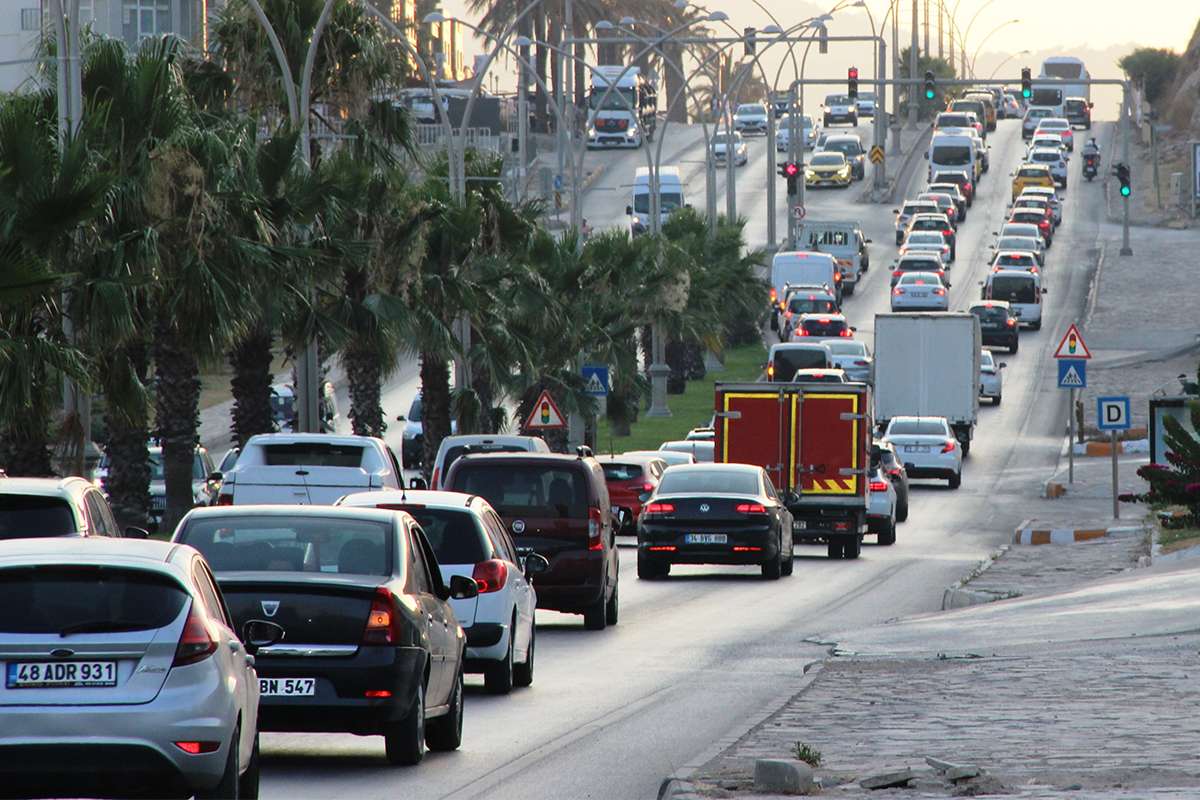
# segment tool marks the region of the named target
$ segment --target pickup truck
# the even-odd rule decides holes
[[[221,476],[222,482],[216,505],[271,504],[302,505],[331,505],[344,495],[362,491],[403,488],[402,465],[384,441],[374,437],[327,434],[277,433],[257,435],[250,438],[241,452],[233,469]]]
[[[866,514],[869,502],[869,455],[872,433],[870,386],[856,383],[759,383],[716,383],[715,390],[716,437],[715,458],[716,462],[753,464],[764,467],[793,516],[793,541],[828,544],[828,557],[854,559],[860,555],[862,538],[868,531]]]

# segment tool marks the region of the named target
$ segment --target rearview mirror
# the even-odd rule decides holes
[[[530,576],[546,572],[550,566],[549,562],[545,557],[535,553],[531,553],[524,558],[524,570],[526,575]]]
[[[478,596],[479,592],[477,583],[473,579],[460,575],[454,575],[450,578],[449,587],[449,599],[470,599]]]
[[[252,619],[247,621],[242,628],[242,640],[248,653],[254,654],[258,649],[276,644],[284,640],[286,636],[286,630],[276,623],[265,620]]]

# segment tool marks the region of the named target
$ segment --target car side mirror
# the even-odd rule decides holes
[[[900,213],[899,209],[893,209],[892,212],[894,214],[898,214]]]
[[[478,596],[479,592],[478,585],[473,579],[460,575],[453,575],[450,579],[449,586],[447,590],[448,597],[443,599],[470,599]]]
[[[794,491],[788,491],[783,494],[783,503],[789,507],[800,504],[801,498],[799,494]]]
[[[1002,369],[1007,367],[1007,363],[1005,362],[1001,362],[997,365]]]
[[[863,241],[867,244],[869,244],[873,243],[873,240],[869,238],[868,238]]]
[[[857,332],[857,327],[855,326],[850,326],[850,330],[854,332]]]
[[[208,475],[208,481],[213,482],[221,482],[223,479],[223,473],[219,471],[214,471]]]
[[[124,538],[137,539],[143,540],[147,539],[151,536],[147,530],[133,526],[129,526],[124,529]]]
[[[396,417],[396,421],[401,422],[406,422],[407,420],[405,415],[401,414]]]
[[[978,285],[982,286],[986,283],[984,281],[980,281],[979,280]]]
[[[633,214],[633,210],[632,206],[627,205],[625,210],[625,214],[628,216],[632,216]]]
[[[992,234],[994,236],[999,236],[999,233],[995,231],[993,231]]]
[[[284,640],[286,636],[285,628],[276,623],[265,620],[252,619],[247,621],[242,628],[242,640],[248,653],[252,655],[261,648],[276,644]]]
[[[1041,289],[1041,294],[1046,294],[1048,293],[1048,289],[1044,288]]]
[[[526,576],[530,576],[544,573],[549,570],[550,565],[548,559],[541,555],[536,553],[530,553],[524,557],[524,569]]]
[[[413,477],[409,483],[409,488],[416,490],[427,490],[429,487],[424,478],[418,477]]]

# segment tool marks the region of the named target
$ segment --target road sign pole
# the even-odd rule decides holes
[[[1118,495],[1119,491],[1118,468],[1118,445],[1117,430],[1110,431],[1111,439],[1112,481],[1112,485],[1113,519],[1120,519]]]
[[[1076,389],[1071,389],[1069,393],[1070,397],[1070,402],[1068,410],[1069,426],[1068,459],[1068,483],[1073,485],[1074,479],[1074,473],[1075,461],[1074,457],[1077,434],[1075,423],[1075,416],[1073,412],[1076,400]]]

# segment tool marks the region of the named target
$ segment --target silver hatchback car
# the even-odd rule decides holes
[[[277,625],[257,620],[246,624],[247,645],[240,640],[207,564],[194,548],[156,541],[53,539],[0,541],[0,776],[5,792],[25,796],[172,796],[221,797],[258,796],[258,684],[252,652],[258,647],[277,642],[284,632]]]

